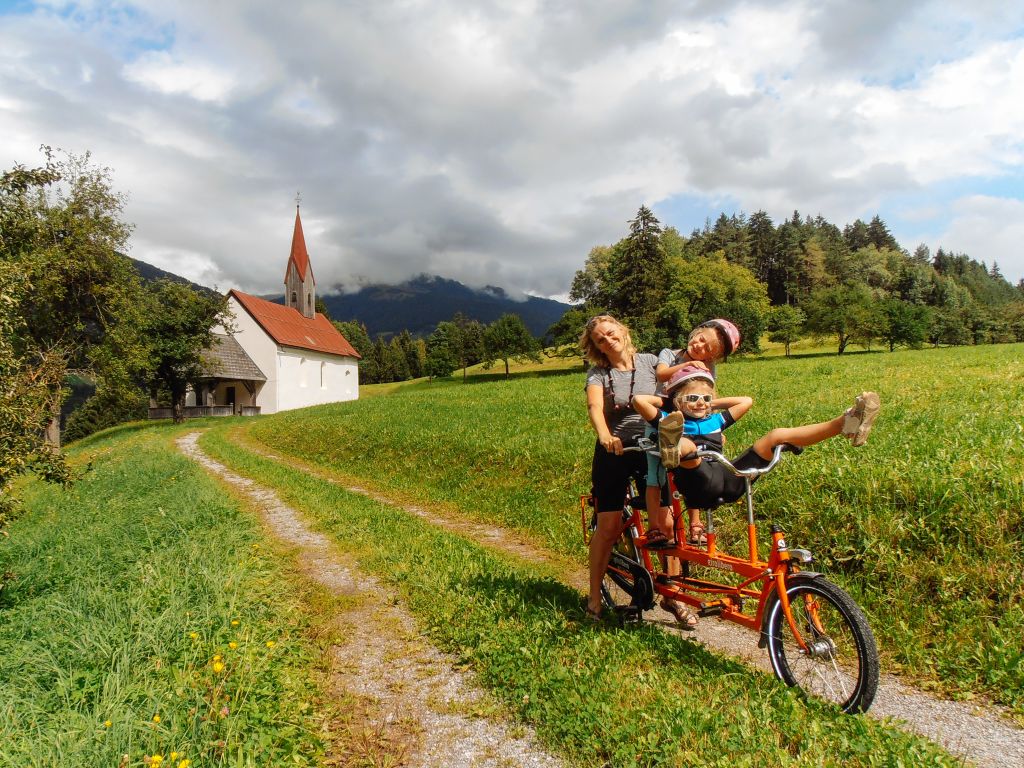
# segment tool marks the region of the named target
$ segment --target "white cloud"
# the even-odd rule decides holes
[[[936,183],[970,190],[971,177],[1021,176],[1024,111],[1024,43],[1004,30],[1020,29],[1024,11],[986,1],[864,3],[847,0],[761,2],[652,0],[641,4],[609,0],[579,3],[420,1],[343,4],[306,0],[286,5],[262,0],[57,4],[61,10],[0,17],[0,167],[37,160],[29,152],[42,143],[93,153],[131,196],[127,215],[137,224],[133,255],[177,271],[258,292],[277,291],[291,233],[293,195],[302,189],[307,238],[318,280],[324,284],[400,279],[425,271],[479,285],[488,283],[545,294],[563,293],[592,246],[620,239],[638,206],[681,195],[709,201],[734,200],[748,213],[763,208],[778,220],[796,209],[844,224],[914,198],[920,231],[936,231],[946,208]],[[951,224],[965,252],[982,259],[994,242]],[[685,232],[703,221],[665,221]],[[963,202],[956,215],[969,222],[975,214]]]
[[[1005,277],[1015,284],[1024,277],[1024,200],[1001,198],[977,195],[958,200],[952,207],[951,219],[947,228],[935,241],[935,247],[941,246],[948,251],[967,254],[978,261],[984,260],[989,268],[996,263]]]

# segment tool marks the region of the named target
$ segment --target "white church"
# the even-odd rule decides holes
[[[233,289],[228,293],[228,306],[233,315],[234,332],[229,335],[223,327],[217,329],[217,343],[205,356],[207,373],[197,384],[197,392],[190,393],[188,405],[207,412],[201,415],[244,415],[269,414],[313,405],[357,399],[359,392],[357,352],[324,315],[316,312],[315,282],[297,206],[292,242],[285,275],[285,305],[279,304]]]

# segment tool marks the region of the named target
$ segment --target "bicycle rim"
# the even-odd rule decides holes
[[[793,636],[780,601],[774,601],[768,621],[768,645],[771,662],[776,675],[789,686],[799,687],[808,694],[832,703],[848,713],[864,712],[869,708],[876,693],[879,673],[879,661],[874,637],[860,608],[844,591],[821,577],[792,584],[786,589],[795,623],[810,651],[802,650]]]
[[[613,553],[611,561],[602,581],[602,596],[607,607],[613,608],[630,605],[636,592],[636,588],[633,575],[627,561],[617,553]]]

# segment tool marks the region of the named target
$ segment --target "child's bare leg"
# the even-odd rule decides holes
[[[854,445],[863,445],[880,406],[878,395],[872,392],[865,392],[856,398],[854,407],[830,421],[796,427],[774,429],[756,441],[751,448],[763,459],[770,460],[775,447],[786,443],[800,447],[807,447],[845,433],[853,439]],[[846,423],[851,422],[852,426],[844,430]]]

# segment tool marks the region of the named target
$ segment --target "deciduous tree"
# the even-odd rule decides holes
[[[511,313],[502,315],[499,319],[487,326],[484,332],[484,367],[489,368],[498,360],[504,361],[505,377],[509,377],[509,361],[525,362],[530,361],[541,362],[542,358],[537,340],[532,336],[519,316]]]

